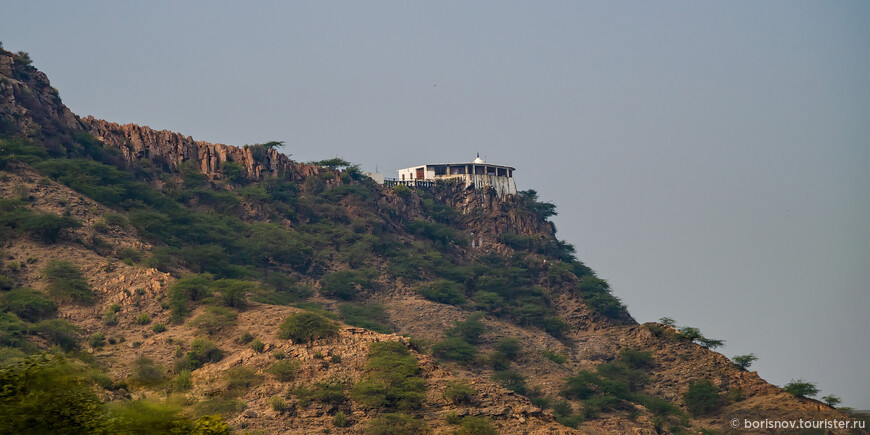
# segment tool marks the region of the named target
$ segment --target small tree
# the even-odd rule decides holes
[[[784,391],[801,398],[812,397],[818,394],[819,390],[814,383],[800,379],[798,380],[793,380],[783,387]]]
[[[835,407],[841,403],[841,399],[837,396],[832,394],[830,394],[823,397],[822,396],[822,401],[828,405],[828,406]]]
[[[659,323],[663,324],[664,325],[674,327],[676,323],[675,324],[675,320],[669,317],[663,317],[659,319]]]
[[[89,304],[93,303],[94,295],[91,288],[77,266],[67,261],[53,260],[43,269],[43,273],[49,283],[48,288],[50,294],[54,297],[82,304]]]
[[[701,380],[690,383],[688,391],[683,396],[684,402],[688,410],[694,415],[701,415],[709,413],[717,409],[721,406],[721,401],[719,397],[719,390],[710,380]]]
[[[749,353],[751,354],[733,356],[732,361],[742,370],[746,370],[750,367],[752,363],[758,359],[753,353]]]
[[[288,316],[279,327],[279,332],[278,337],[284,339],[290,339],[297,343],[309,342],[315,339],[328,337],[337,334],[338,328],[335,324],[319,314],[308,312],[302,312]]]

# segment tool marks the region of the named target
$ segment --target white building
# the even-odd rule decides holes
[[[466,187],[472,186],[476,189],[482,189],[486,187],[493,187],[498,195],[516,194],[517,190],[513,177],[514,168],[509,166],[489,164],[478,156],[474,161],[466,163],[427,164],[398,170],[397,184],[405,184],[410,185],[431,183],[441,180],[458,180],[464,183]]]

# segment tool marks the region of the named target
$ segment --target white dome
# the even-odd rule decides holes
[[[478,156],[472,163],[479,164],[485,163],[484,160],[483,160]]]

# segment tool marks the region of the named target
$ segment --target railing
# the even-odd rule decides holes
[[[397,185],[404,185],[408,187],[425,188],[429,188],[435,186],[435,181],[417,180],[400,180],[393,178],[385,178],[384,185],[388,187],[393,187]]]

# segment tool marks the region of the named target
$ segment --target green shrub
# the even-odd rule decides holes
[[[461,305],[465,303],[465,297],[462,286],[452,281],[444,280],[437,280],[437,281],[421,284],[415,288],[417,292],[427,299],[437,302],[454,305]]]
[[[244,331],[238,339],[238,343],[243,344],[247,344],[254,340],[254,338],[253,334],[249,331]]]
[[[181,370],[175,378],[174,381],[174,386],[175,390],[180,392],[189,391],[193,386],[192,374],[191,374],[190,370]]]
[[[95,332],[89,337],[88,341],[88,345],[92,348],[97,349],[101,348],[106,344],[106,338],[103,332]]]
[[[713,383],[708,380],[699,380],[690,383],[687,391],[683,396],[683,400],[689,412],[696,416],[710,413],[721,407],[722,403],[719,394],[719,390]]]
[[[125,247],[120,249],[118,253],[118,258],[124,262],[131,265],[140,263],[143,259],[143,254],[139,251],[135,249],[129,247]]]
[[[20,318],[29,322],[34,322],[46,318],[54,316],[57,309],[56,303],[39,292],[28,288],[19,288],[10,291],[3,296],[2,300],[5,305],[7,310],[15,314]]]
[[[118,321],[118,318],[116,312],[109,310],[107,310],[103,318],[103,324],[107,325],[108,326],[117,325]]]
[[[819,390],[814,383],[800,379],[798,380],[793,380],[784,386],[783,390],[797,397],[805,398],[806,397],[812,397],[818,394]]]
[[[399,342],[371,343],[366,366],[368,372],[367,376],[355,385],[352,390],[353,397],[363,405],[372,408],[382,408],[404,410],[411,410],[421,408],[426,388],[425,382],[420,376],[420,369],[415,358],[410,352],[405,345]]]
[[[152,331],[155,333],[160,333],[165,332],[167,328],[165,324],[163,323],[155,323],[152,327]]]
[[[445,399],[455,404],[470,404],[474,396],[477,394],[477,390],[466,381],[461,380],[459,381],[449,381],[446,388],[442,394]]]
[[[133,369],[129,379],[132,384],[151,387],[161,384],[166,380],[166,370],[153,360],[144,356],[140,356],[133,361]]]
[[[258,375],[256,369],[253,367],[242,365],[232,367],[224,372],[224,378],[226,382],[227,391],[231,394],[238,394],[248,390],[252,387],[258,384],[262,380],[262,376]]]
[[[480,336],[487,330],[481,321],[483,315],[480,313],[474,313],[469,315],[465,321],[457,322],[455,324],[452,328],[447,331],[447,336],[460,338],[470,344],[477,344],[480,340]]]
[[[515,370],[503,370],[505,371],[496,372],[491,378],[503,387],[515,392],[525,395],[527,392],[526,380],[524,376]]]
[[[48,213],[34,213],[32,216],[20,224],[20,229],[32,235],[30,236],[47,244],[52,244],[56,243],[61,233],[64,229],[81,227],[81,223],[72,217],[66,216],[59,216]]]
[[[335,427],[347,427],[350,423],[347,417],[344,412],[338,411],[334,416],[332,422]]]
[[[84,378],[80,368],[63,359],[44,355],[34,355],[13,364],[0,368],[0,376],[3,386],[3,394],[0,403],[0,433],[42,433],[46,434],[63,433],[95,433],[105,430],[106,420],[103,406],[96,394],[91,383]]]
[[[13,289],[15,286],[15,281],[12,279],[4,275],[0,275],[0,290],[5,291]],[[14,270],[12,271],[16,271],[19,263],[15,262],[9,262],[9,268]]]
[[[262,353],[265,349],[265,345],[261,340],[257,339],[256,339],[251,342],[251,347],[254,351],[258,353]]]
[[[516,359],[521,349],[521,341],[517,338],[506,337],[498,340],[495,345],[495,349],[502,354],[509,360],[512,361]]]
[[[299,370],[300,364],[298,361],[282,359],[281,360],[274,362],[267,371],[269,373],[275,376],[278,381],[287,382],[293,380]]]
[[[373,303],[365,304],[346,303],[338,306],[342,321],[350,325],[365,328],[376,332],[387,333],[393,332],[393,328],[389,324],[389,317],[386,308],[382,305]]]
[[[136,324],[141,325],[146,325],[150,323],[151,322],[151,318],[149,314],[145,313],[142,313],[137,316],[135,320]]]
[[[179,373],[183,370],[194,370],[210,362],[216,362],[222,359],[223,353],[214,342],[204,338],[195,338],[191,344],[191,350],[185,354],[183,358],[179,359],[176,363],[176,369]]]
[[[542,356],[557,364],[563,364],[567,362],[567,358],[565,356],[558,353],[554,351],[546,350],[541,352]]]
[[[344,382],[334,378],[331,378],[321,381],[314,385],[313,389],[301,388],[297,388],[292,393],[297,396],[300,406],[307,406],[313,401],[326,404],[338,405],[347,401],[347,397],[345,393],[345,387]]]
[[[338,330],[338,326],[321,315],[309,312],[300,312],[287,317],[279,327],[278,338],[293,340],[294,343],[302,343],[309,342],[315,339],[325,338],[336,334]]]
[[[461,420],[460,428],[453,433],[459,435],[498,435],[498,432],[489,419],[483,417],[467,416]]]
[[[79,268],[75,265],[67,261],[55,260],[51,260],[43,270],[43,274],[49,282],[48,289],[51,295],[62,300],[69,301],[81,304],[91,304],[94,300],[94,295],[91,288],[81,274]]]
[[[196,274],[183,277],[171,285],[168,291],[172,313],[172,321],[178,323],[189,313],[188,302],[198,301],[211,294],[213,278],[209,275]]]
[[[48,342],[60,346],[63,350],[68,351],[78,348],[79,342],[79,336],[81,329],[77,326],[62,319],[47,319],[39,322],[33,325],[32,330],[45,338]]]
[[[457,337],[448,338],[431,346],[431,351],[433,356],[447,360],[468,363],[474,362],[477,358],[478,352],[476,348],[461,338]]]
[[[411,189],[406,186],[402,184],[398,184],[394,186],[392,190],[394,194],[400,197],[406,197],[410,195],[411,193]]]
[[[235,325],[238,314],[230,309],[223,307],[210,306],[206,308],[205,312],[190,321],[190,325],[209,335],[213,335],[223,330],[230,328]]]
[[[734,356],[732,359],[737,366],[742,370],[746,370],[750,367],[752,363],[758,359],[753,353],[749,353],[751,354]]]
[[[579,280],[577,287],[579,294],[583,297],[584,301],[589,307],[608,318],[619,319],[628,316],[627,310],[624,304],[616,296],[612,295],[609,285],[606,281],[590,275],[584,276]]]
[[[627,349],[623,349],[618,355],[617,360],[625,363],[629,367],[635,369],[647,369],[652,368],[654,364],[651,352],[647,351],[642,351]]]
[[[283,412],[287,409],[287,405],[284,399],[280,396],[275,395],[271,397],[269,401],[271,406],[274,411],[279,412]]]
[[[370,421],[365,431],[365,435],[415,435],[429,433],[432,431],[423,420],[418,420],[406,414],[400,413],[388,413],[380,416]]]
[[[343,270],[329,273],[323,276],[320,281],[321,289],[321,294],[326,297],[335,298],[343,300],[350,300],[355,299],[358,293],[363,290],[370,289],[372,285],[372,279],[376,276],[376,272],[368,270],[361,271],[347,270]]]
[[[18,346],[22,344],[25,335],[27,331],[27,325],[18,318],[15,314],[0,312],[0,346]]]

